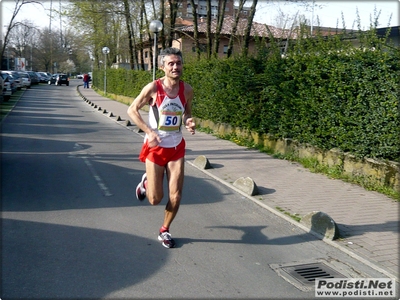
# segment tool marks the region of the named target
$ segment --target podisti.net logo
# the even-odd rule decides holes
[[[338,297],[347,298],[352,297],[375,298],[393,298],[395,295],[395,279],[391,278],[329,278],[324,279],[316,279],[315,284],[315,297]]]

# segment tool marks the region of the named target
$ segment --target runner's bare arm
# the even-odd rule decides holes
[[[129,116],[140,129],[148,135],[149,146],[154,147],[161,141],[159,137],[146,123],[143,119],[140,113],[140,109],[147,104],[149,104],[150,100],[154,99],[156,96],[157,87],[155,82],[151,82],[144,87],[141,92],[134,100],[127,110]]]
[[[183,118],[183,122],[186,128],[192,135],[195,134],[195,125],[194,121],[192,117],[192,101],[194,96],[194,92],[192,87],[189,84],[185,83],[185,97],[187,104],[186,102],[185,112]]]

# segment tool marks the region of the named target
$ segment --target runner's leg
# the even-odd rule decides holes
[[[146,195],[151,205],[158,205],[163,198],[163,180],[165,167],[160,166],[147,159],[146,160],[146,172],[147,178]]]
[[[166,167],[167,176],[169,191],[169,199],[165,209],[164,219],[163,226],[169,228],[177,213],[179,209],[182,193],[184,178],[184,158],[177,159],[179,160],[169,162]]]

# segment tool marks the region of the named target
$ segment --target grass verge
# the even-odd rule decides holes
[[[26,90],[19,90],[14,93],[13,93],[8,101],[4,101],[4,99],[1,101],[0,106],[0,123],[3,122],[3,121],[12,110],[18,101],[25,91]]]

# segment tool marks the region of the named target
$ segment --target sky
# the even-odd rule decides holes
[[[308,1],[308,9],[298,3],[305,2],[299,0],[295,3],[289,1],[279,0],[272,1],[258,0],[257,12],[254,21],[275,26],[279,25],[277,19],[280,10],[285,14],[285,19],[289,20],[298,13],[305,16],[309,20],[314,19],[314,26],[316,26],[318,16],[320,26],[329,27],[337,27],[342,28],[342,11],[345,19],[345,24],[347,29],[357,29],[357,25],[352,26],[357,18],[357,8],[360,16],[361,24],[361,29],[369,29],[370,21],[374,16],[374,10],[380,12],[379,22],[378,27],[399,26],[400,20],[399,21],[400,0],[360,1],[324,1],[314,0],[314,15],[312,12],[312,0]],[[24,5],[18,14],[16,20],[21,21],[25,19],[32,20],[38,27],[49,27],[49,10],[51,1],[42,1],[43,7],[36,4],[28,4]],[[5,27],[9,22],[15,5],[14,0],[0,0],[1,12],[1,27],[4,33]],[[56,29],[60,27],[60,21],[57,19],[52,22],[52,28]],[[52,0],[53,8],[58,8],[61,0]],[[289,28],[291,24],[284,27]],[[389,25],[390,15],[391,20]]]
[[[271,2],[258,0],[258,12],[255,18],[256,22],[264,23],[275,26],[277,14],[280,10],[291,17],[295,16],[297,12],[304,15],[309,20],[314,19],[313,25],[318,25],[317,20],[319,20],[319,25],[324,27],[343,28],[342,13],[345,21],[345,27],[348,29],[357,29],[357,10],[360,17],[360,21],[361,29],[369,29],[371,20],[374,20],[375,12],[380,12],[378,20],[378,28],[385,27],[399,26],[400,22],[399,18],[400,0],[360,1],[324,1],[314,0],[314,14],[312,14],[312,5],[313,1],[308,1],[308,8],[299,4],[301,1],[296,4],[285,1],[275,1]]]

